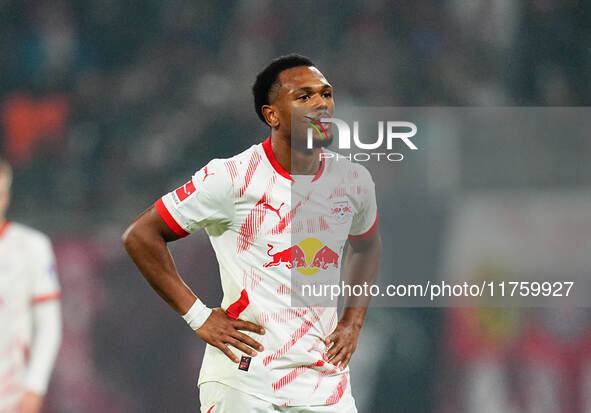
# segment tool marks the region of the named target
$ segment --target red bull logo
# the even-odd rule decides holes
[[[319,240],[315,238],[306,238],[295,245],[284,250],[272,253],[273,245],[269,244],[267,254],[273,259],[264,265],[264,267],[270,267],[279,266],[284,264],[289,269],[296,268],[302,275],[312,275],[321,270],[326,270],[332,267],[338,268],[339,258],[339,254],[334,251]]]
[[[286,264],[287,268],[291,269],[295,266],[297,268],[306,266],[305,259],[305,254],[300,246],[296,245],[284,250],[275,253],[271,253],[273,246],[272,244],[268,244],[269,249],[268,249],[267,253],[273,260],[263,265],[265,267],[269,267],[281,265],[282,263]]]

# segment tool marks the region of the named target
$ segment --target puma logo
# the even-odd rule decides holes
[[[270,204],[266,203],[263,204],[264,209],[269,210],[270,210],[276,213],[280,220],[282,218],[279,211],[284,204],[285,203],[281,203],[281,205],[277,208],[273,208]]]
[[[208,173],[208,169],[207,165],[204,169],[205,174],[202,181],[206,181],[205,180],[208,176],[216,174],[214,173],[216,172]]]

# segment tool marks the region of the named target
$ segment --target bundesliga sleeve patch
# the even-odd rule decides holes
[[[183,201],[196,191],[195,185],[194,185],[192,180],[188,182],[183,186],[175,190],[176,197],[178,198],[179,202]]]
[[[248,371],[250,365],[251,359],[251,357],[249,356],[244,356],[244,354],[241,358],[238,368],[239,369],[244,371]]]

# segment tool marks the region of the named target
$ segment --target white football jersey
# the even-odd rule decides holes
[[[29,356],[29,350],[33,332],[32,307],[39,303],[59,299],[60,291],[56,273],[55,260],[49,239],[39,232],[19,224],[6,222],[0,229],[0,412],[15,404],[22,394]]]
[[[279,405],[323,405],[337,403],[349,384],[349,372],[322,360],[326,347],[323,341],[335,328],[338,320],[336,307],[322,307],[315,305],[291,306],[292,277],[313,281],[331,273],[338,278],[344,247],[348,237],[368,237],[378,225],[374,184],[368,171],[362,166],[343,159],[325,158],[316,176],[290,176],[275,159],[269,139],[229,159],[214,159],[196,173],[188,183],[158,200],[155,207],[169,227],[181,237],[205,227],[219,263],[223,297],[221,306],[232,317],[254,322],[265,327],[266,335],[245,332],[264,345],[264,351],[252,358],[230,346],[242,362],[235,364],[215,346],[207,345],[198,384],[210,381],[218,381]]]

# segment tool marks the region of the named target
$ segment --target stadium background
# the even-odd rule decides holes
[[[54,239],[63,291],[64,339],[44,412],[196,412],[197,394],[195,387],[203,346],[178,317],[150,290],[124,252],[118,237],[127,224],[161,194],[184,183],[187,176],[211,158],[232,155],[268,134],[253,112],[250,89],[255,74],[274,56],[296,51],[311,57],[335,87],[335,99],[360,106],[555,106],[590,105],[591,4],[585,2],[488,0],[408,1],[311,1],[289,2],[267,1],[214,2],[171,0],[18,1],[0,0],[0,101],[2,154],[16,167],[10,218],[42,230]],[[496,413],[492,399],[499,393],[478,390],[462,382],[448,384],[460,357],[449,348],[451,312],[440,309],[372,309],[352,368],[360,412],[469,412],[461,400],[471,398]],[[394,251],[402,271],[419,271],[436,279],[445,238],[444,229],[450,214],[448,197],[420,185],[430,180],[420,165],[404,164],[392,189],[401,201],[389,218],[400,221],[397,232],[405,244]],[[520,188],[585,190],[588,186],[591,144],[561,145],[559,139],[541,144],[523,142],[524,149],[537,151],[520,167]],[[211,307],[220,301],[216,263],[204,234],[172,245],[177,263],[188,282]],[[496,146],[468,142],[460,147],[464,163],[454,189],[514,188],[512,179],[492,179],[479,161],[494,159]],[[500,357],[483,368],[493,373],[510,362]],[[472,345],[487,348],[488,335]],[[559,161],[548,164],[535,159],[553,159],[558,150]],[[587,320],[582,326],[584,332],[591,331]],[[538,178],[552,176],[540,186]],[[580,406],[565,412],[585,411]],[[550,388],[563,386],[558,380]]]

